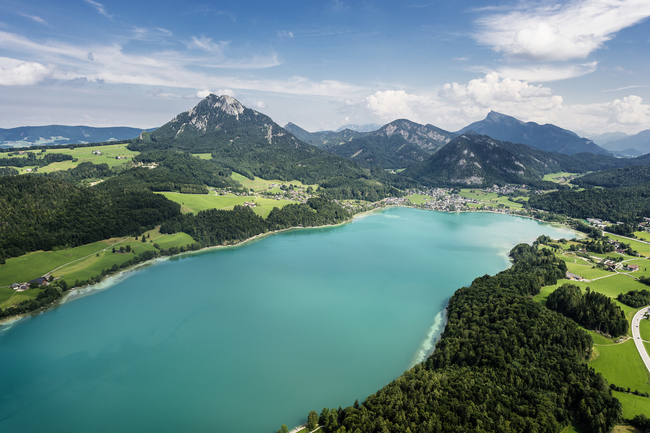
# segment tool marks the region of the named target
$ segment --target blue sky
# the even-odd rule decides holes
[[[495,110],[529,122],[552,123],[585,134],[619,131],[633,133],[650,128],[650,0],[534,1],[310,1],[169,2],[106,0],[0,0],[0,128],[50,124],[151,127],[159,126],[198,103],[209,92],[234,96],[247,106],[263,112],[282,125],[291,121],[309,130],[334,129],[346,123],[386,123],[401,117],[455,131]]]

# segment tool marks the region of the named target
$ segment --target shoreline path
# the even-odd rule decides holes
[[[635,344],[640,355],[645,365],[647,370],[650,371],[650,357],[644,345],[644,340],[641,339],[639,326],[642,318],[645,313],[650,312],[650,308],[643,308],[634,315],[632,322],[632,333]]]

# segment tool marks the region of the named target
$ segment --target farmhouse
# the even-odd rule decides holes
[[[639,269],[639,265],[629,264],[627,264],[626,267],[627,270],[632,271],[638,271]]]

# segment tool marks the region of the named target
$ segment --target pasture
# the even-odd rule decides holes
[[[217,195],[213,193],[203,195],[201,194],[188,194],[165,192],[161,192],[160,194],[177,203],[181,204],[181,212],[186,213],[192,213],[196,214],[200,211],[210,209],[221,209],[230,210],[236,205],[242,205],[246,202],[253,202],[257,205],[251,209],[256,213],[263,217],[267,217],[273,208],[277,207],[281,208],[286,205],[299,202],[288,200],[280,200],[251,196],[237,196],[232,194],[224,195]]]
[[[633,341],[630,339],[623,343],[614,345],[604,346],[594,346],[599,355],[588,364],[596,370],[596,371],[602,373],[609,383],[613,383],[620,387],[628,387],[632,390],[637,390],[641,392],[650,392],[650,376],[639,354]]]
[[[57,153],[70,155],[78,160],[76,162],[68,161],[54,163],[38,169],[38,172],[46,173],[56,171],[66,170],[75,167],[83,162],[91,162],[95,164],[106,163],[112,168],[131,161],[133,157],[139,153],[131,151],[126,148],[127,144],[117,144],[113,145],[88,147],[81,147],[70,149],[70,147],[64,147],[52,149],[47,149],[46,153]],[[21,168],[15,167],[21,174],[27,172],[26,169],[31,169],[34,167],[23,167]],[[35,150],[37,157],[43,157],[39,150]],[[98,151],[102,154],[97,156],[91,152]],[[17,157],[26,157],[26,153],[22,155],[14,155]],[[120,157],[123,159],[116,159]]]

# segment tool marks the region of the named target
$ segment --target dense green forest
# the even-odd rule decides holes
[[[3,226],[0,232],[0,263],[4,263],[5,258],[19,256],[27,252],[39,250],[50,250],[55,247],[83,245],[111,237],[138,234],[155,226],[170,218],[180,215],[180,205],[171,201],[160,195],[144,190],[137,190],[113,192],[78,186],[47,177],[31,175],[0,177],[0,220]]]
[[[554,284],[566,272],[566,264],[548,250],[522,244],[510,251],[515,264],[511,268],[496,275],[477,278],[470,287],[459,289],[450,300],[448,308],[448,323],[435,351],[427,361],[416,366],[363,402],[343,409],[323,409],[320,419],[326,433],[346,431],[355,433],[368,432],[559,432],[571,422],[583,426],[586,432],[603,433],[611,431],[621,415],[621,404],[612,396],[605,380],[586,364],[592,345],[591,337],[583,331],[571,320],[544,307],[530,298],[544,285]]]
[[[572,284],[565,284],[547,297],[546,307],[562,314],[574,320],[579,324],[588,329],[594,330],[617,337],[626,334],[630,327],[625,314],[615,302],[604,294],[592,291],[587,287],[586,292],[583,296],[581,288]]]
[[[650,291],[644,289],[642,290],[635,290],[624,293],[619,294],[617,298],[620,302],[633,308],[640,308],[650,304]]]
[[[584,188],[599,186],[607,188],[613,188],[628,187],[650,182],[650,166],[644,165],[635,165],[627,167],[593,172],[573,179],[572,183]]]
[[[604,189],[591,189],[580,191],[559,191],[531,196],[529,203],[531,207],[562,214],[575,218],[597,218],[614,222],[633,222],[642,217],[650,217],[650,184],[646,183],[631,187]]]
[[[247,206],[235,206],[233,210],[222,210],[212,209],[199,212],[195,215],[191,214],[180,215],[163,223],[160,228],[161,233],[171,234],[183,231],[188,234],[199,243],[201,247],[205,247],[239,242],[269,231],[300,226],[306,227],[340,223],[350,219],[351,215],[339,205],[330,201],[319,198],[311,198],[304,204],[294,204],[286,206],[282,209],[274,208],[266,219],[257,215]]]
[[[240,184],[231,178],[232,171],[210,160],[203,160],[188,153],[166,150],[168,151],[159,151],[145,152],[134,157],[134,163],[146,165],[130,168],[122,171],[97,186],[101,190],[120,190],[124,191],[142,189],[153,191],[166,191],[201,194],[208,194],[208,186],[219,188],[241,188]]]

